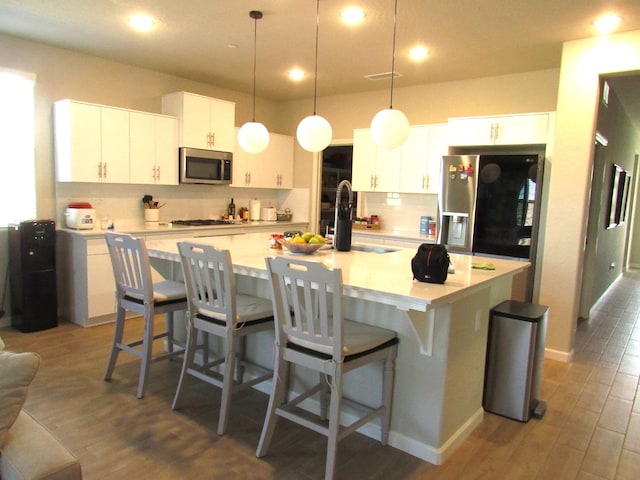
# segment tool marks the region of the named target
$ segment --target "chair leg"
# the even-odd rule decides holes
[[[146,376],[147,378],[150,368],[151,360],[153,353],[154,321],[154,309],[150,306],[146,306],[144,318],[144,334],[142,348],[142,353],[137,396],[140,400],[144,395]]]
[[[183,362],[179,379],[171,409],[175,410],[178,406],[178,401],[184,385],[186,381],[187,371],[195,362],[194,358],[197,347],[198,330],[191,326],[191,320],[186,324],[188,324],[186,344],[186,350],[183,357]],[[203,332],[204,337],[208,339],[208,334]]]
[[[125,309],[119,306],[117,308],[113,341],[110,356],[104,378],[105,382],[111,379],[117,360],[120,349],[118,345],[122,343],[124,329],[125,315]]]
[[[394,346],[388,350],[388,354],[383,364],[383,379],[382,383],[383,395],[383,399],[385,410],[381,420],[381,444],[386,445],[388,441],[391,413],[394,382],[395,359],[397,354],[397,346]]]
[[[217,431],[218,435],[223,435],[226,430],[234,384],[234,376],[236,369],[236,353],[236,338],[232,337],[230,338],[226,338],[224,350],[225,360],[222,386],[220,412]]]
[[[173,336],[174,332],[174,312],[170,311],[165,313],[165,324],[167,335],[167,351],[171,354],[174,350],[174,340]],[[174,357],[169,357],[170,362]]]
[[[341,365],[336,367],[335,375],[332,380],[330,404],[329,409],[329,426],[325,473],[325,480],[332,480],[334,476],[337,452],[338,440],[338,434],[340,430],[340,418],[342,399],[342,370]]]
[[[328,406],[329,402],[330,393],[329,391],[330,387],[327,382],[327,377],[324,373],[319,373],[320,391],[319,393],[320,397],[320,417],[323,421],[327,419]]]
[[[285,396],[287,395],[289,368],[289,363],[284,360],[281,352],[276,352],[277,356],[274,367],[272,385],[272,391],[269,401],[264,423],[256,453],[256,457],[263,457],[268,452],[278,418],[276,413],[276,409],[285,403]]]
[[[235,373],[236,377],[236,381],[239,385],[243,383],[245,367],[244,363],[246,359],[246,350],[247,336],[242,336],[237,339],[239,343],[238,348],[236,367]]]

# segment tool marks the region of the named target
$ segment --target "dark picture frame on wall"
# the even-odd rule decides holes
[[[626,219],[629,193],[631,181],[631,175],[623,169],[620,165],[612,164],[611,168],[610,191],[608,215],[606,221],[606,229],[614,228],[625,223]]]
[[[612,164],[611,168],[610,191],[608,214],[605,227],[608,229],[615,228],[618,224],[620,217],[619,217],[621,209],[620,209],[619,204],[621,204],[621,192],[623,189],[624,179],[621,186],[621,179],[624,172],[623,168],[616,164]]]
[[[621,182],[622,188],[619,197],[619,208],[620,212],[618,216],[618,225],[625,223],[626,219],[628,202],[629,193],[631,180],[631,176],[628,172],[623,172],[623,177],[618,180]]]

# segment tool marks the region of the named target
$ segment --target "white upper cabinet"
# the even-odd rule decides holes
[[[447,131],[447,124],[441,125],[426,125],[412,126],[409,136],[403,145],[395,149],[384,149],[376,146],[370,136],[370,129],[354,129],[352,188],[357,191],[399,192],[404,193],[438,193],[440,188],[440,174],[441,156],[447,153],[448,140]]]
[[[482,117],[449,118],[449,144],[453,146],[504,145],[546,144],[548,139],[549,113],[533,113],[528,114]]]
[[[370,133],[370,129],[354,129],[352,176],[352,186],[355,191],[397,192],[399,187],[400,169],[402,147],[391,149],[380,148],[374,143]]]
[[[95,105],[64,100],[54,103],[54,132],[56,167],[57,180],[61,182],[83,181],[88,182],[100,182],[102,178],[101,129],[101,108]]]
[[[185,92],[176,92],[162,96],[162,110],[163,114],[179,117],[179,146],[229,152],[234,152],[235,103]]]
[[[399,192],[407,193],[439,193],[441,184],[440,173],[442,155],[446,155],[448,150],[448,127],[446,123],[437,125],[423,125],[411,127],[409,137],[403,146]]]
[[[54,130],[57,180],[61,182],[88,182],[129,183],[129,123],[127,110],[67,100],[54,103]]]
[[[54,131],[57,180],[61,182],[138,183],[145,184],[153,183],[172,185],[177,184],[177,118],[69,100],[62,100],[54,104]]]
[[[287,189],[293,188],[294,142],[292,136],[271,133],[268,147],[262,152],[258,154],[251,154],[244,151],[237,142],[237,128],[236,133],[236,139],[233,160],[232,187],[266,188]]]
[[[178,124],[176,118],[162,115],[140,112],[130,112],[129,116],[131,141],[130,182],[138,184],[178,185],[178,155],[177,138]]]

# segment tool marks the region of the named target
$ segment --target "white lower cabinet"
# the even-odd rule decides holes
[[[449,127],[449,146],[507,145],[546,144],[549,136],[549,112],[514,115],[471,117],[450,118],[448,123]]]
[[[111,322],[115,319],[115,285],[111,263],[107,245],[103,235],[87,236],[67,230],[57,230],[57,264],[60,314],[62,318],[78,325],[85,327]],[[200,238],[249,232],[265,232],[265,247],[269,239],[268,233],[286,230],[294,230],[307,231],[308,223],[299,223],[282,225],[274,222],[256,227],[221,228],[185,230],[178,232],[167,231],[143,235],[133,234],[148,241],[155,239],[174,240],[190,238],[195,242]],[[153,281],[158,281],[164,278],[175,278],[176,274],[175,269],[181,268],[178,262],[158,262],[155,266],[152,258],[152,271]]]
[[[102,317],[106,315],[111,315],[115,313],[115,286],[113,278],[113,271],[106,243],[103,239],[91,239],[87,241],[87,254],[86,258],[87,284],[86,288],[87,294],[87,319]]]

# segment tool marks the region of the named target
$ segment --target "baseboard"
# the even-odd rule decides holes
[[[573,359],[574,353],[573,349],[569,352],[560,351],[552,349],[545,348],[544,357],[549,359],[556,360],[566,363],[570,363]]]
[[[434,447],[425,443],[420,442],[412,438],[407,437],[394,432],[390,432],[389,441],[390,445],[425,461],[437,465],[443,464],[445,460],[451,456],[454,452],[469,436],[478,425],[483,421],[484,411],[481,406],[472,417],[470,417],[441,447]]]
[[[398,433],[390,429],[388,441],[388,445],[412,455],[420,459],[435,465],[441,465],[474,430],[483,421],[484,411],[481,406],[473,416],[466,421],[444,444],[438,448]],[[357,431],[361,434],[380,442],[380,425],[378,419],[362,426]],[[349,406],[343,405],[341,420],[341,425],[349,425],[358,419],[359,415],[354,411],[349,412]],[[306,399],[298,406],[317,415],[320,410],[319,402],[314,399]],[[252,387],[268,395],[271,391],[271,382],[267,381]]]

